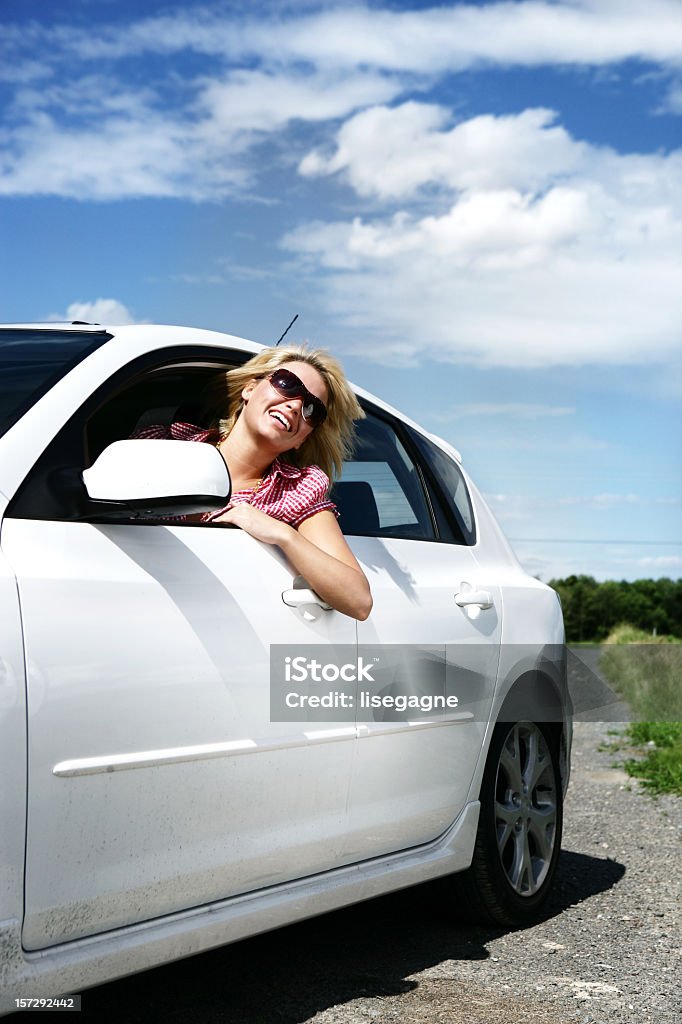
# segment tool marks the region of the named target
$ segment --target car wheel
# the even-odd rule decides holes
[[[494,731],[480,793],[481,810],[472,864],[467,871],[452,877],[463,903],[461,910],[468,919],[510,926],[526,924],[540,913],[551,891],[561,844],[563,813],[562,790],[559,766],[560,738],[556,730],[543,724],[528,722],[499,723]]]

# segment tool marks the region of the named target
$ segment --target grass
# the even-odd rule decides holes
[[[630,724],[628,732],[635,745],[645,746],[646,754],[644,759],[628,759],[623,766],[629,775],[639,778],[643,786],[653,793],[670,793],[682,795],[682,723],[639,722]]]
[[[613,687],[628,703],[638,720],[628,725],[627,734],[631,742],[644,756],[628,759],[623,765],[628,774],[640,779],[643,786],[653,793],[671,793],[682,795],[682,646],[678,639],[667,637],[655,637],[625,625],[614,630],[607,639],[599,666]]]
[[[682,642],[666,637],[655,637],[628,626],[620,626],[615,629],[606,640],[598,666],[614,688],[628,703],[637,719],[652,721],[682,722]]]

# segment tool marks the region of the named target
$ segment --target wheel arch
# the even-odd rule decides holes
[[[503,655],[500,666],[500,675],[482,748],[469,792],[469,799],[478,800],[494,731],[499,723],[530,720],[548,724],[559,745],[560,772],[564,796],[567,788],[570,774],[570,754],[572,739],[572,707],[567,682],[567,662],[566,649],[563,644],[552,644],[537,648],[524,648],[520,645],[503,645]]]
[[[523,671],[507,689],[497,712],[491,720],[486,751],[486,762],[493,732],[497,724],[530,721],[547,724],[558,745],[561,780],[564,795],[567,789],[570,770],[569,762],[571,735],[570,724],[571,705],[566,680],[566,660],[564,651],[559,663],[552,658],[551,668],[541,665]]]

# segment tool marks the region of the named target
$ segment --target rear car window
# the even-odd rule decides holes
[[[6,328],[0,330],[0,437],[4,434],[33,404],[78,363],[112,336],[104,331],[50,330]]]
[[[419,432],[409,428],[409,435],[424,460],[428,472],[432,475],[445,502],[435,501],[435,509],[441,537],[457,543],[473,546],[476,542],[476,527],[472,503],[464,477],[456,462],[434,443]]]
[[[426,498],[418,471],[391,424],[368,412],[366,418],[357,423],[357,443],[353,459],[344,463],[341,479],[334,484],[331,496],[339,508],[341,529],[345,534],[428,540],[435,539],[434,529]]]

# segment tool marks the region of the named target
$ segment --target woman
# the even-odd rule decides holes
[[[215,443],[228,465],[232,482],[231,501],[225,509],[203,516],[205,522],[235,524],[260,542],[279,546],[291,565],[323,600],[339,611],[363,621],[371,612],[372,598],[366,578],[338,526],[335,507],[327,498],[330,475],[339,471],[351,448],[354,435],[353,421],[364,415],[346,380],[339,363],[324,351],[288,347],[263,350],[242,366],[227,372],[221,380],[222,393],[217,400],[227,405],[228,417],[220,420],[216,430],[208,431],[177,423],[168,430],[154,427],[139,431],[136,437],[169,436]]]

